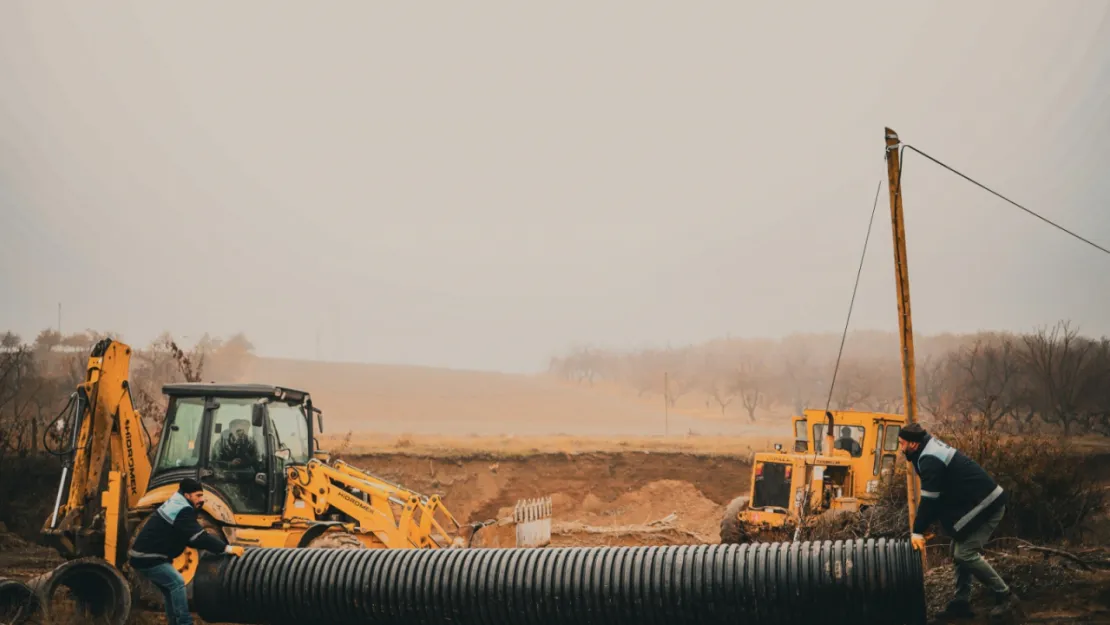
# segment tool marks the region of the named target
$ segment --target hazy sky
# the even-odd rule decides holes
[[[617,347],[681,344],[727,334],[776,336],[796,331],[840,331],[876,186],[885,177],[882,130],[890,124],[904,139],[1110,248],[1110,2],[759,3],[496,3],[57,2],[4,2],[0,21],[0,323],[31,338],[63,309],[62,330],[111,329],[138,345],[167,329],[183,337],[246,331],[262,354],[301,357],[325,358],[519,371],[541,368],[552,353],[578,342]],[[1070,317],[1088,334],[1110,333],[1110,256],[1089,249],[908,152],[904,180],[915,327],[921,332],[1030,328]],[[885,183],[852,325],[858,328],[896,329],[889,215]]]

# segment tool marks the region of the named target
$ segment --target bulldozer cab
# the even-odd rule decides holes
[[[316,452],[312,416],[316,413],[319,426],[323,422],[307,393],[293,389],[264,385],[173,384],[162,387],[169,401],[150,482],[151,488],[193,477],[221,497],[236,516],[281,515],[286,496],[285,470],[288,466],[307,463]]]
[[[806,410],[802,416],[794,417],[795,449],[798,453],[807,453],[816,458],[835,458],[849,460],[850,478],[843,488],[865,499],[877,492],[879,480],[893,469],[898,451],[898,434],[905,421],[905,416],[900,414],[857,411],[832,411],[832,449],[827,449],[827,437],[830,432],[828,414],[819,410]]]

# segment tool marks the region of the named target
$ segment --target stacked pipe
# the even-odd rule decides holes
[[[490,625],[588,623],[619,625],[743,623],[829,625],[834,623],[918,625],[926,620],[921,557],[908,542],[870,539],[853,541],[598,548],[397,550],[248,549],[242,557],[204,555],[194,582],[195,610],[208,622],[279,625],[400,623]]]
[[[32,616],[38,613],[39,608],[38,599],[33,590],[26,584],[17,580],[0,577],[0,623],[7,625],[18,625],[29,621]]]
[[[131,608],[131,590],[126,578],[113,566],[101,558],[87,557],[65,562],[49,572],[29,580],[26,585],[36,594],[37,606],[47,622],[59,622],[64,619],[79,618],[81,622],[96,623],[106,625],[124,625],[128,620]]]

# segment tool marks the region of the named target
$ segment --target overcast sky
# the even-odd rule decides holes
[[[541,369],[551,354],[579,342],[614,347],[680,344],[721,336],[778,336],[797,331],[840,331],[846,312],[876,185],[884,177],[883,126],[890,125],[908,142],[1110,248],[1110,2],[1073,2],[597,3],[305,3],[239,2],[4,2],[0,12],[0,324],[31,338],[63,309],[62,330],[109,329],[140,345],[166,329],[182,337],[245,331],[264,355],[314,358],[334,359],[521,371]],[[1069,317],[1089,334],[1110,333],[1110,260],[907,151],[904,178],[915,328],[920,332],[1024,329]],[[889,209],[884,185],[853,320],[855,328],[896,329]]]

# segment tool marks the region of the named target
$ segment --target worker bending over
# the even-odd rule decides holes
[[[944,530],[953,540],[952,558],[955,566],[955,597],[939,616],[943,618],[974,618],[969,601],[973,576],[993,592],[996,604],[990,616],[1004,616],[1017,607],[1017,598],[995,570],[982,556],[983,548],[1003,517],[1008,494],[980,465],[966,455],[929,434],[920,424],[912,423],[900,430],[900,448],[914,468],[921,481],[921,495],[912,530],[912,542],[916,549],[925,549],[925,532],[934,521],[940,521]]]
[[[136,538],[128,555],[132,568],[156,586],[163,594],[168,625],[193,625],[183,578],[171,562],[183,552],[187,546],[216,553],[225,553],[242,556],[243,547],[228,545],[204,529],[197,520],[197,512],[204,504],[204,494],[201,483],[187,477],[179,485],[179,489],[153,513]]]

